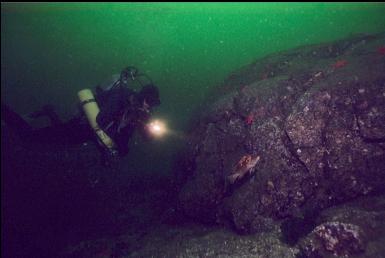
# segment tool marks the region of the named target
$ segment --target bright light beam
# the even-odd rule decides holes
[[[161,137],[165,135],[168,131],[164,122],[159,120],[152,120],[154,121],[150,121],[150,122],[147,126],[149,131],[153,136],[157,137]]]

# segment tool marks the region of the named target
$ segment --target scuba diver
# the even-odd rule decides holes
[[[99,85],[96,89],[96,98],[92,99],[92,92],[87,89],[83,90],[78,93],[84,111],[97,137],[99,144],[107,155],[111,157],[120,156],[125,156],[128,152],[128,142],[137,127],[140,133],[147,139],[150,135],[148,132],[147,123],[150,118],[152,108],[160,105],[159,91],[150,78],[144,74],[140,74],[136,68],[131,66],[124,69],[117,80],[106,89],[104,91]],[[141,89],[138,93],[129,87],[129,81],[133,82],[136,81],[141,85]],[[142,82],[141,78],[146,78],[148,82],[146,84]],[[100,113],[97,109],[96,104],[100,105]]]
[[[96,87],[96,92],[95,97],[90,89],[84,89],[78,92],[81,107],[83,112],[66,122],[61,122],[51,106],[47,105],[41,110],[32,114],[33,118],[44,116],[50,117],[52,126],[36,129],[31,127],[26,121],[4,104],[1,105],[1,112],[2,120],[17,132],[21,139],[26,143],[69,144],[81,144],[91,140],[97,141],[97,145],[102,154],[103,164],[108,166],[110,162],[118,157],[122,157],[128,154],[128,143],[136,128],[147,138],[151,137],[147,129],[147,123],[150,119],[152,108],[160,105],[159,91],[152,81],[147,75],[139,73],[135,67],[130,66],[126,68],[120,73],[120,77],[107,88],[103,89],[99,86]],[[138,82],[142,88],[138,92],[129,87],[129,82]],[[147,84],[142,81],[143,77],[147,79]]]

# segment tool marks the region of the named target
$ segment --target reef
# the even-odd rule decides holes
[[[361,35],[334,42],[302,47],[269,55],[232,73],[210,96],[192,124],[185,153],[179,158],[178,165],[174,172],[179,191],[177,209],[183,216],[206,223],[214,223],[227,226],[242,234],[248,234],[267,231],[277,224],[285,226],[297,221],[306,221],[311,227],[298,235],[294,243],[302,236],[311,232],[319,238],[337,237],[352,240],[354,246],[345,251],[338,251],[338,245],[334,248],[337,254],[353,253],[361,251],[365,243],[360,241],[361,231],[352,225],[341,223],[314,224],[319,212],[335,205],[342,204],[362,196],[369,196],[385,192],[385,57],[382,50],[385,45],[384,34],[372,35]],[[234,165],[245,155],[259,155],[260,159],[253,169],[253,175],[237,184],[230,193],[225,190],[226,178],[232,173]]]
[[[302,47],[269,55],[234,72],[210,94],[205,103],[192,121],[186,144],[175,163],[173,179],[145,175],[124,166],[114,169],[101,167],[97,148],[92,143],[63,149],[46,146],[28,148],[2,123],[2,153],[2,209],[5,219],[3,223],[8,249],[21,257],[49,253],[48,257],[291,257],[383,257],[385,253],[385,64],[385,35],[380,34],[355,36],[339,41]],[[119,178],[119,171],[124,171],[136,179],[123,181]]]

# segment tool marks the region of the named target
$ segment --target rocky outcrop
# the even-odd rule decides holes
[[[385,234],[385,196],[359,198],[358,200],[324,210],[317,219],[317,226],[305,237],[300,240],[298,244],[299,252],[298,257],[348,257],[352,256],[357,257],[382,257],[385,252],[384,244]]]
[[[274,231],[267,233],[263,233],[253,236],[245,236],[241,237],[225,229],[208,227],[196,225],[186,225],[175,228],[173,227],[163,227],[155,228],[147,234],[137,235],[129,234],[110,239],[100,239],[93,241],[84,241],[76,245],[70,246],[62,252],[61,257],[69,258],[86,257],[174,257],[182,258],[193,257],[258,257],[262,258],[269,257],[295,258],[299,251],[297,248],[288,246],[278,240],[279,231]]]
[[[310,219],[293,219],[287,229],[271,225],[269,229],[259,233],[241,236],[230,230],[216,226],[212,227],[196,224],[185,223],[177,226],[163,225],[157,225],[149,230],[130,230],[119,236],[82,241],[64,249],[59,257],[193,257],[290,257],[294,258],[349,257],[363,258],[372,257],[383,257],[385,252],[384,240],[385,236],[385,195],[360,197],[355,200],[341,205],[337,205],[326,209],[313,219],[312,227],[309,232],[299,237],[298,243],[289,242],[285,237],[294,232],[307,227]],[[260,221],[259,225],[267,225],[266,221]]]
[[[193,124],[187,151],[180,160],[177,175],[180,187],[177,206],[186,216],[201,221],[223,223],[235,228],[240,233],[251,233],[263,230],[276,221],[294,217],[305,218],[332,205],[373,193],[384,191],[385,179],[385,35],[368,36],[360,36],[325,44],[304,47],[271,55],[233,73],[217,90],[209,100],[197,123]],[[225,186],[227,177],[233,172],[234,166],[246,155],[259,155],[260,159],[251,175],[233,185],[230,192]],[[344,224],[326,224],[317,233],[333,230],[348,232],[350,227]]]

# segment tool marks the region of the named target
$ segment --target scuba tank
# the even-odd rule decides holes
[[[105,146],[110,150],[114,150],[115,148],[115,144],[111,138],[100,128],[96,121],[96,118],[100,111],[99,107],[97,103],[91,90],[89,89],[84,89],[80,91],[77,93],[83,110],[91,127],[94,131],[98,138],[99,142]]]
[[[108,149],[113,152],[116,148],[116,145],[112,139],[101,129],[96,120],[96,118],[100,111],[97,101],[95,99],[94,95],[90,89],[83,89],[78,92],[78,96],[83,110],[91,127],[94,131],[97,136],[98,141]],[[136,81],[143,87],[144,85],[140,78],[144,77],[145,78],[152,83],[152,80],[147,75],[139,73],[137,68],[132,66],[128,66],[120,72],[120,77],[111,85],[107,91],[115,89],[122,89],[128,87],[128,83],[131,79],[132,82]],[[104,90],[100,88],[97,88],[97,95],[103,95],[101,94]]]

